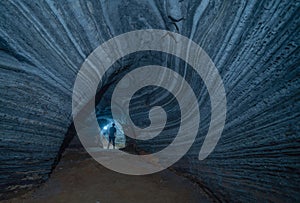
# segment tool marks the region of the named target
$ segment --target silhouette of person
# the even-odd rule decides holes
[[[111,141],[113,145],[113,149],[115,149],[115,140],[116,130],[115,125],[113,122],[112,127],[110,127],[109,132],[109,142],[107,148],[108,150],[109,148]]]

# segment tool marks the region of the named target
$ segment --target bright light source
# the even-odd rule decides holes
[[[104,130],[107,130],[108,128],[107,124],[106,126],[103,127]]]

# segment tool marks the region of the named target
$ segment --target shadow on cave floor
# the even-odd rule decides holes
[[[131,202],[162,202],[166,203],[183,202],[211,202],[198,185],[191,182],[187,179],[167,170],[154,174],[142,176],[134,176],[124,175],[107,169],[95,161],[82,149],[68,149],[64,152],[60,161],[48,181],[35,190],[17,198],[5,202],[53,202],[91,202],[98,203]]]

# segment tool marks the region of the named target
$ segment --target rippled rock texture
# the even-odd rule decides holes
[[[0,1],[0,82],[1,86],[0,109],[1,132],[0,141],[0,188],[1,198],[5,198],[22,189],[28,189],[46,180],[60,153],[65,136],[71,123],[71,94],[76,75],[85,58],[97,47],[110,38],[129,31],[140,29],[164,29],[179,33],[197,42],[209,55],[214,62],[223,80],[227,97],[227,116],[225,128],[218,144],[213,153],[203,161],[198,161],[198,154],[210,121],[210,106],[207,91],[201,80],[189,81],[199,98],[201,116],[200,129],[197,139],[187,155],[174,165],[175,170],[192,175],[214,194],[217,199],[222,200],[254,202],[254,200],[277,201],[300,201],[300,195],[298,190],[300,174],[299,159],[300,152],[299,135],[300,98],[299,93],[300,84],[299,51],[299,26],[300,13],[299,1],[207,1],[150,0],[82,1],[20,1]],[[187,80],[191,79],[190,69],[178,60],[160,53],[151,53],[145,52],[126,57],[114,66],[106,75],[97,107],[99,114],[110,116],[109,97],[115,84],[127,71],[143,65],[155,64],[169,66],[184,76]],[[176,130],[172,122],[178,115],[175,103],[166,107],[170,120],[165,136],[160,136],[150,142],[140,143],[140,147],[152,151],[159,150],[167,144]],[[135,109],[150,107],[162,93],[167,100],[169,95],[162,90],[150,87],[138,96],[141,100],[135,102],[132,117],[138,120],[142,119],[148,114]],[[147,125],[147,120],[140,125]]]

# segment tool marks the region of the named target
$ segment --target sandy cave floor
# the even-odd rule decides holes
[[[4,202],[16,203],[21,202],[27,203],[32,202],[50,203],[63,202],[70,202],[75,203],[80,202],[89,203],[133,203],[131,202],[152,203],[186,203],[212,202],[198,185],[183,177],[177,175],[169,170],[165,170],[155,174],[140,176],[133,176],[121,174],[110,170],[104,167],[92,159],[86,152],[75,150],[67,150],[63,155],[60,162],[47,182],[43,184],[38,188],[22,196]]]

